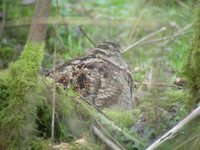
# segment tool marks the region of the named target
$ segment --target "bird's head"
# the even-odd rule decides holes
[[[107,41],[109,40],[105,41],[97,45],[96,48],[97,52],[98,50],[102,50],[103,52],[103,50],[107,52],[108,53],[114,53],[112,54],[116,53],[120,53],[121,49],[120,43],[119,45],[118,43],[113,41]]]

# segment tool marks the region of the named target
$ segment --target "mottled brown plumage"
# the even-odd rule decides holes
[[[68,61],[61,65],[57,65],[55,70],[56,74],[56,82],[63,84],[63,85],[66,90],[70,83],[73,89],[83,96],[91,103],[98,107],[103,108],[107,107],[111,108],[117,108],[125,110],[128,110],[132,108],[134,103],[134,89],[133,91],[134,83],[131,74],[128,70],[128,66],[121,56],[120,51],[121,50],[120,45],[114,42],[107,41],[98,45],[94,48],[92,53],[84,57]],[[53,78],[53,71],[51,71],[46,75]]]

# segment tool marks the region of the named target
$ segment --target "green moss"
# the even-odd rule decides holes
[[[0,94],[0,134],[0,149],[15,149],[19,147],[22,149],[44,149],[40,141],[46,140],[51,138],[51,130],[52,108],[52,92],[53,80],[48,78],[44,79],[38,76],[38,71],[40,64],[35,61],[41,61],[42,57],[34,55],[36,53],[25,53],[26,50],[33,50],[32,48],[26,47],[24,52],[20,58],[16,63],[11,64],[9,70],[0,72],[0,90],[2,91]],[[56,99],[56,105],[55,130],[55,141],[58,142],[62,141],[66,142],[70,142],[74,140],[74,137],[68,134],[67,123],[70,119],[69,119],[75,112],[77,102],[74,100],[77,95],[73,91],[69,89],[67,95],[62,86],[57,86]],[[83,128],[80,123],[79,127],[83,130]],[[37,46],[37,53],[41,52],[43,51],[39,51]],[[77,120],[80,119],[76,116],[75,116]],[[79,120],[78,124],[81,122]],[[28,63],[29,65],[25,64]]]
[[[196,5],[195,14],[195,19],[194,23],[195,33],[194,38],[192,41],[192,43],[189,50],[190,50],[190,54],[188,63],[187,64],[184,69],[184,74],[187,79],[188,83],[188,86],[191,92],[191,99],[188,104],[188,106],[190,109],[196,106],[197,103],[200,102],[200,62],[199,64],[200,56],[200,19],[200,3],[199,1],[197,7]]]
[[[132,112],[128,111],[113,110],[109,110],[107,109],[103,111],[105,112],[105,114],[109,116],[111,118],[112,118],[113,121],[115,121],[115,123],[121,127],[132,127],[134,123],[135,119],[134,120]]]
[[[19,147],[23,145],[23,148],[26,149],[26,143],[34,132],[35,127],[36,109],[37,99],[33,99],[35,91],[37,85],[38,73],[39,68],[43,58],[44,47],[44,43],[34,43],[28,42],[25,47],[23,52],[19,60],[14,63],[10,64],[8,71],[8,75],[6,78],[7,91],[9,95],[9,104],[7,104],[7,107],[3,108],[0,113],[0,139],[1,137],[0,147],[5,148],[9,145],[9,150],[16,146]],[[4,99],[0,102],[2,103],[7,100]]]

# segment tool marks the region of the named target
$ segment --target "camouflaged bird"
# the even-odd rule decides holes
[[[61,65],[57,65],[55,69],[56,78],[56,82],[62,84],[66,90],[71,83],[73,89],[83,96],[88,102],[100,108],[116,108],[125,110],[129,110],[133,107],[134,101],[134,82],[131,74],[128,70],[128,66],[126,62],[122,58],[120,53],[121,49],[119,44],[114,42],[107,41],[98,45],[93,49],[92,53],[84,57],[68,61]],[[53,78],[53,71],[51,71],[46,75]]]

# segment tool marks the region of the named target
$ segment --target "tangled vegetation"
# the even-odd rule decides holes
[[[1,32],[0,43],[0,143],[0,149],[62,149],[62,147],[73,150],[92,149],[106,149],[108,145],[103,141],[94,135],[94,127],[99,128],[102,133],[115,144],[122,149],[133,149],[142,150],[148,147],[152,142],[174,126],[195,108],[199,106],[200,70],[199,58],[200,56],[200,24],[200,6],[195,0],[169,1],[165,0],[163,1],[155,0],[151,2],[146,0],[136,1],[129,0],[125,2],[121,0],[113,0],[107,1],[101,0],[88,2],[76,1],[52,1],[52,7],[50,19],[53,18],[55,22],[49,25],[46,39],[46,43],[26,41],[28,32],[26,19],[30,20],[33,13],[33,4],[27,6],[20,1],[4,1],[1,5],[0,12],[7,14],[6,19],[7,23]],[[148,35],[157,31],[164,26],[167,29],[143,41],[122,55],[129,62],[135,81],[136,106],[130,111],[111,110],[107,109],[100,111],[89,105],[69,88],[67,92],[60,84],[54,86],[53,80],[44,77],[44,73],[53,66],[53,60],[59,63],[87,54],[91,51],[92,44],[88,40],[80,31],[78,25],[81,25],[86,33],[97,43],[107,39],[115,40],[120,42],[123,48],[137,42]],[[199,122],[197,118],[190,123],[180,131],[171,139],[162,144],[158,149],[183,149],[199,149]],[[54,137],[53,141],[55,145],[51,145],[52,141],[52,99],[53,87],[56,88],[55,118]],[[57,19],[59,15],[68,19],[68,25],[61,23]],[[177,79],[183,80],[187,84],[180,85],[175,83]],[[190,12],[196,6],[194,15]],[[18,21],[19,17],[22,17],[20,23]],[[194,39],[190,40],[193,35]],[[195,24],[191,27],[191,23]],[[57,52],[54,57],[55,50]]]

